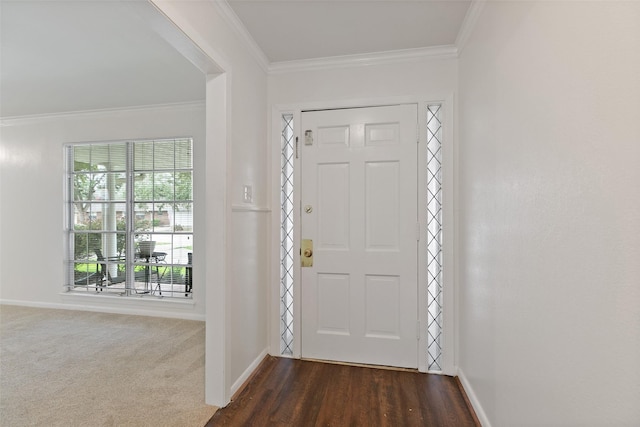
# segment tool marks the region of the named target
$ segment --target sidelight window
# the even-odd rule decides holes
[[[443,264],[442,249],[442,133],[441,111],[442,106],[438,104],[427,105],[427,196],[426,200],[427,206],[427,300],[427,363],[429,371],[442,371],[442,330],[443,321],[442,300],[443,292],[442,269]]]
[[[286,114],[282,116],[281,141],[281,185],[280,240],[281,244],[280,249],[280,315],[281,355],[293,355],[293,264],[294,260],[293,223],[294,212],[293,203],[293,170],[294,158],[293,115]]]

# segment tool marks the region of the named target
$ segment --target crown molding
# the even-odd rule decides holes
[[[457,58],[457,48],[453,45],[446,45],[423,48],[409,49],[363,54],[350,55],[331,57],[291,61],[273,62],[269,67],[269,73],[274,74],[298,71],[309,71],[327,69],[365,66],[386,64],[428,59],[430,60],[451,59]]]
[[[201,109],[205,108],[205,100],[199,100],[197,101],[182,102],[172,103],[110,108],[52,113],[36,114],[32,115],[14,116],[0,117],[0,126],[8,126],[21,124],[30,122],[61,119],[69,117],[75,117],[82,116],[82,117],[103,115],[108,114],[115,114],[128,113],[142,111],[157,111],[183,109]]]
[[[305,71],[387,64],[428,59],[434,60],[443,59],[456,59],[464,47],[474,28],[478,18],[487,0],[472,0],[456,39],[455,44],[449,45],[361,54],[278,62],[270,62],[265,54],[226,0],[210,0],[227,23],[239,37],[264,72],[268,74],[276,74],[300,71]]]
[[[472,0],[459,31],[456,39],[455,46],[457,47],[458,53],[461,53],[467,43],[469,38],[486,3],[486,0]]]
[[[251,54],[264,72],[268,74],[269,68],[269,61],[267,57],[236,14],[226,0],[210,0],[221,14],[223,18],[240,38],[249,50]]]

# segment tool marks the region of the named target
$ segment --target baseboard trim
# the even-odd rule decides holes
[[[481,426],[484,427],[491,427],[491,424],[484,411],[471,385],[464,374],[464,372],[458,366],[458,374],[457,376],[463,389],[464,393],[469,401]]]
[[[197,314],[157,310],[152,310],[142,309],[138,307],[124,307],[102,306],[83,304],[52,303],[15,300],[0,299],[0,305],[9,305],[49,309],[59,309],[81,311],[100,312],[114,314],[133,315],[155,317],[171,318],[187,320],[205,321],[205,316]]]
[[[455,376],[455,381],[466,405],[470,412],[473,419],[475,425],[481,427],[482,425],[479,420],[476,413],[460,380],[459,376]]]
[[[236,396],[244,387],[252,375],[263,361],[268,354],[266,347],[253,362],[249,366],[237,380],[235,381],[230,390],[231,400],[233,400]]]

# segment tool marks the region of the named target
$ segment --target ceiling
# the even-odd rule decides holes
[[[469,0],[229,0],[228,3],[271,63],[278,62],[362,54],[440,46],[454,45],[457,36],[471,2]]]
[[[2,0],[0,4],[1,114],[5,117],[185,102],[204,99],[205,78],[202,72],[180,54],[171,44],[161,37],[151,23],[154,16],[161,16],[154,6],[145,1],[12,1]]]
[[[166,35],[166,27],[171,25],[173,33],[180,33],[146,0],[50,0],[44,1],[0,0],[0,116],[7,117],[197,101],[204,99],[205,78],[202,70],[184,57]],[[241,0],[215,0],[241,28],[265,55],[268,64],[322,58],[454,45],[471,0]],[[159,20],[163,21],[165,30],[159,31]]]

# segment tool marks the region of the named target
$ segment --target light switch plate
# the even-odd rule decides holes
[[[243,188],[243,202],[248,203],[252,203],[252,186],[250,185],[244,185]]]

